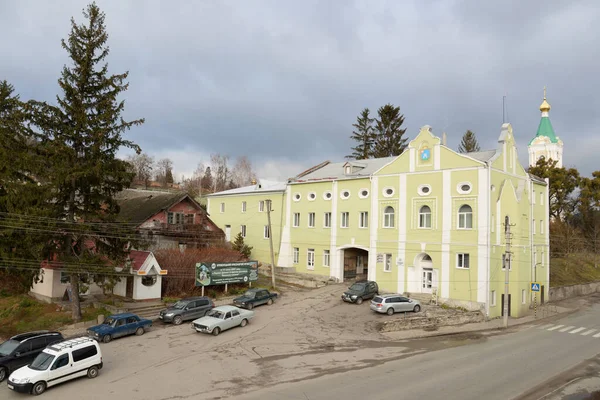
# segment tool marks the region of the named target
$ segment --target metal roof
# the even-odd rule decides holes
[[[252,185],[228,190],[214,193],[206,196],[207,197],[220,196],[225,195],[248,194],[266,192],[284,192],[286,189],[286,182],[282,182],[259,179],[256,185]]]
[[[370,176],[389,163],[395,160],[398,156],[390,157],[378,158],[354,161],[348,161],[333,163],[328,163],[303,175],[290,179],[290,183],[298,183],[322,180],[352,179]],[[345,164],[349,164],[355,168],[359,167],[359,169],[350,174],[346,174],[344,168]]]
[[[497,150],[486,150],[484,151],[472,152],[462,153],[462,154],[475,159],[483,162],[487,162],[491,160],[491,159],[497,152]]]

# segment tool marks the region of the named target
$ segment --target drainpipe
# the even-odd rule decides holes
[[[489,318],[490,286],[490,281],[491,249],[491,227],[488,227],[486,232],[487,240],[488,255],[487,260],[487,268],[486,291],[486,301],[485,305],[486,313],[486,319]],[[491,177],[491,164],[488,162],[486,162],[486,166],[488,174],[488,182],[487,182],[489,193],[487,205],[487,214],[488,222],[490,219],[491,205],[492,199],[491,184],[492,186]]]
[[[530,282],[535,279],[533,275],[534,271],[533,270],[538,267],[534,263],[534,258],[533,254],[534,250],[533,241],[533,229],[532,225],[533,217],[533,204],[535,200],[534,196],[533,187],[533,181],[529,176],[530,186],[530,193],[531,197],[530,206],[530,217],[528,223],[530,225],[529,230],[530,231],[529,235],[530,241],[530,260],[532,267],[530,270]],[[530,304],[531,302],[531,293],[530,295]]]

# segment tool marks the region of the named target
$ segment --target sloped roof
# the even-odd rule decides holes
[[[348,162],[329,163],[304,175],[290,179],[290,182],[302,182],[320,180],[348,179],[360,177],[366,177],[371,175],[383,167],[397,158],[397,156],[392,157],[378,158],[361,160],[357,162],[352,161],[351,163],[356,167],[365,167],[351,174],[345,174],[344,167]]]
[[[542,117],[540,121],[536,135],[530,142],[530,144],[537,138],[543,136],[548,137],[552,143],[558,143],[558,140],[556,136],[552,125],[550,121],[549,117]]]
[[[151,252],[147,251],[131,250],[129,253],[129,258],[131,262],[131,268],[135,271],[139,271],[148,257],[150,256]]]
[[[497,150],[485,150],[487,151],[469,152],[463,154],[467,156],[483,162],[487,162],[496,154]]]
[[[529,177],[534,181],[538,183],[546,185],[546,181],[542,178],[539,177],[533,174],[529,173],[528,172]]]
[[[258,180],[256,185],[252,185],[228,190],[214,193],[206,196],[207,197],[227,195],[246,194],[250,193],[273,192],[282,192],[286,190],[286,182],[281,182],[261,179]]]
[[[181,192],[174,193],[133,189],[126,189],[114,196],[120,207],[120,211],[118,215],[118,220],[124,222],[129,222],[138,224],[142,223],[160,211],[167,209],[189,196],[185,193]]]

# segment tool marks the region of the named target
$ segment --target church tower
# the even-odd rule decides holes
[[[536,136],[531,140],[528,146],[529,158],[529,166],[535,166],[539,158],[543,157],[557,161],[556,167],[562,167],[563,143],[558,136],[556,136],[549,118],[549,112],[551,107],[546,98],[546,89],[544,86],[544,96],[542,104],[540,105],[541,117]]]

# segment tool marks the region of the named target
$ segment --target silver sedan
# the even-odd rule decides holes
[[[379,313],[387,313],[388,315],[392,315],[396,312],[419,312],[421,309],[421,305],[419,301],[405,297],[399,294],[387,294],[383,295],[375,296],[371,302],[370,309]]]

